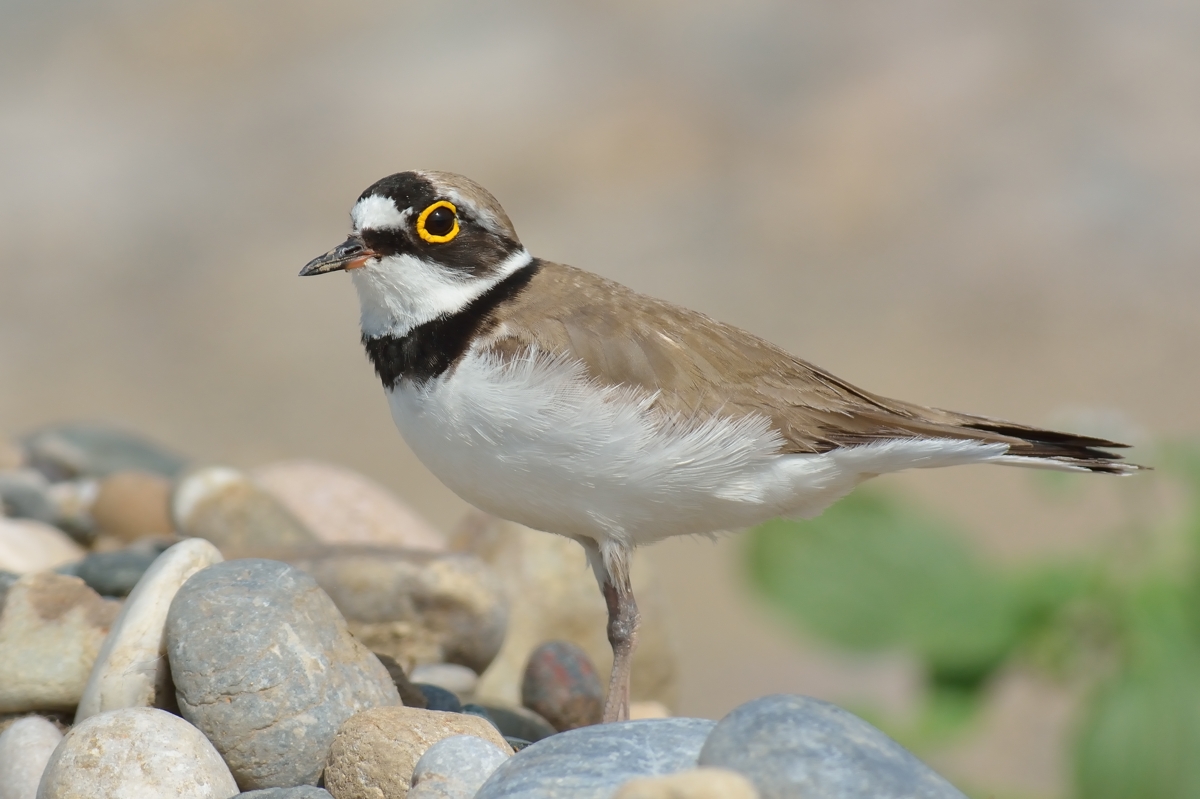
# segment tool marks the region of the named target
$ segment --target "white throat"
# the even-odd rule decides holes
[[[508,257],[491,273],[484,277],[473,276],[409,255],[402,255],[368,260],[365,266],[350,271],[360,300],[362,333],[370,338],[386,335],[402,336],[418,326],[459,311],[510,275],[532,262],[532,256],[523,248]]]

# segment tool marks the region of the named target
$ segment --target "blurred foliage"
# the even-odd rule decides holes
[[[1087,698],[1072,749],[1076,795],[1082,799],[1180,799],[1200,796],[1200,446],[1163,447],[1157,472],[1138,477],[1133,494],[1151,496],[1145,486],[1166,479],[1181,489],[1187,503],[1183,518],[1164,522],[1156,504],[1132,504],[1128,520],[1118,521],[1108,549],[1074,560],[1001,568],[981,560],[966,543],[969,536],[918,508],[878,490],[860,489],[812,521],[774,521],[754,529],[747,539],[747,563],[753,585],[773,606],[813,636],[855,652],[906,651],[922,664],[928,689],[921,717],[913,727],[888,729],[905,743],[918,749],[969,729],[990,679],[1014,658],[1057,679],[1085,687]],[[1049,497],[1068,502],[1080,496],[1060,474],[1039,478]]]

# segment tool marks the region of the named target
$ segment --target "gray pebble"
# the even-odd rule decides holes
[[[174,477],[182,471],[186,463],[185,459],[138,435],[112,427],[88,423],[73,423],[48,427],[25,436],[21,441],[29,463],[52,480],[60,480],[78,477],[101,477],[116,471],[134,469]]]
[[[345,622],[327,595],[305,574],[285,564],[270,560],[249,559],[219,563],[195,573],[180,589],[171,603],[166,625],[167,652],[181,713],[208,736],[229,765],[241,788],[252,789],[317,783],[334,737],[342,723],[360,710],[399,704],[399,694],[382,664],[346,630]]]
[[[458,735],[438,741],[423,754],[416,764],[412,779],[414,789],[421,788],[420,792],[410,791],[409,797],[427,796],[431,799],[471,799],[491,774],[511,756],[488,741],[469,735]]]
[[[568,795],[574,799],[609,799],[619,786],[633,778],[674,773],[695,767],[698,754],[715,722],[703,719],[671,718],[622,722],[585,727],[560,733],[531,745],[508,760],[482,786],[474,799],[538,799]]]
[[[0,507],[6,515],[15,518],[30,518],[53,524],[56,515],[54,503],[50,500],[49,491],[50,483],[43,474],[33,469],[21,469],[8,472],[0,472]]]
[[[744,774],[753,781],[763,799],[787,799],[798,796],[818,796],[829,799],[966,799],[962,793],[905,749],[869,723],[832,704],[807,697],[791,695],[772,695],[745,703],[723,718],[709,736],[700,754],[699,765],[726,768]]]
[[[332,795],[322,788],[308,785],[280,788],[269,788],[250,791],[238,794],[231,799],[333,799]]]
[[[80,578],[99,594],[109,597],[123,597],[127,596],[156,558],[165,550],[167,546],[153,546],[136,548],[107,552],[96,552],[89,554],[81,563],[71,564],[74,575]]]
[[[533,711],[522,707],[506,707],[490,704],[483,704],[482,706],[487,712],[491,720],[506,737],[512,737],[531,742],[535,742],[551,736],[557,732],[549,722]]]

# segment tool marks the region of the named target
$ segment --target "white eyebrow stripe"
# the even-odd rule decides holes
[[[354,230],[360,232],[367,229],[376,230],[395,230],[404,227],[411,213],[411,209],[406,209],[400,213],[392,199],[378,195],[372,195],[361,199],[357,202],[351,212],[351,216]]]

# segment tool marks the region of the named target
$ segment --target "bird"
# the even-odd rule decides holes
[[[628,719],[631,664],[640,617],[628,573],[633,548],[672,537],[747,528],[777,517],[811,518],[866,479],[898,470],[986,463],[1126,475],[1142,469],[1107,451],[1128,445],[895,400],[863,390],[746,331],[685,308],[644,295],[594,273],[533,256],[521,242],[505,210],[490,192],[466,177],[441,171],[407,171],[385,177],[364,190],[350,210],[352,231],[346,241],[305,265],[300,276],[349,272],[361,306],[361,341],[384,389],[396,428],[424,466],[465,501],[492,515],[580,542],[606,602],[613,665],[603,712],[604,723]]]

